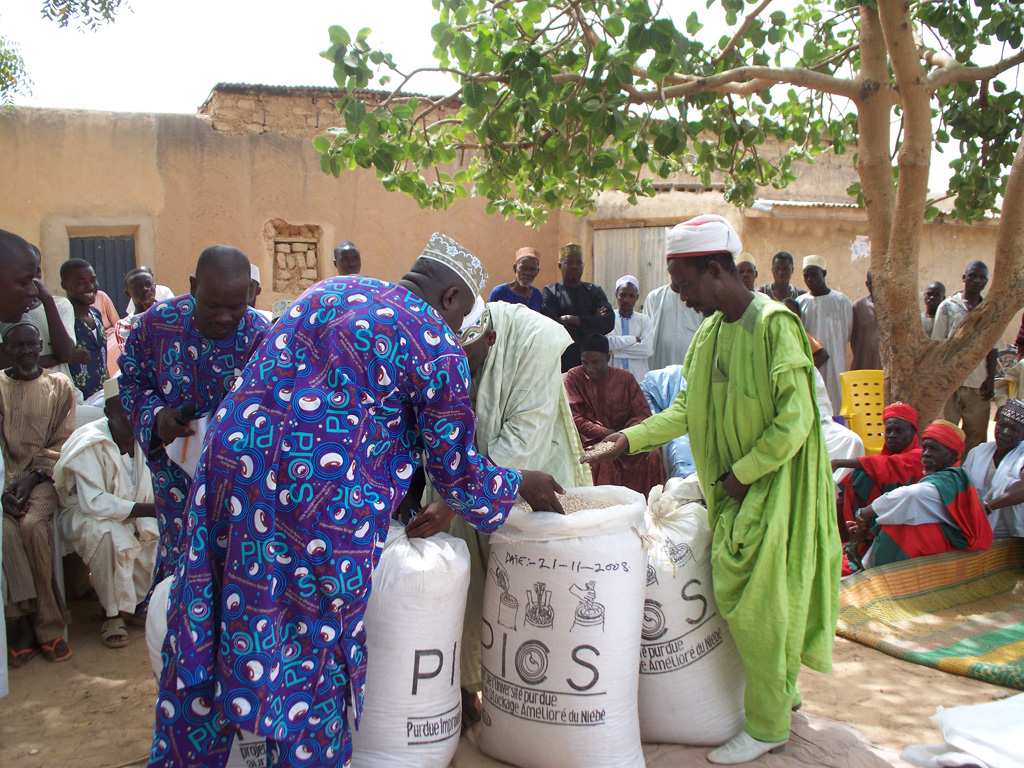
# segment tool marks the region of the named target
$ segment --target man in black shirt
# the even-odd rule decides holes
[[[561,369],[563,373],[581,364],[580,348],[582,340],[593,334],[607,334],[614,329],[614,311],[601,287],[582,281],[583,269],[582,245],[570,243],[561,247],[558,265],[562,275],[562,280],[545,287],[542,292],[542,313],[564,326],[574,342],[562,354]]]

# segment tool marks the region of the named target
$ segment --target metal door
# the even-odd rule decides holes
[[[640,284],[640,302],[643,302],[649,292],[669,282],[665,264],[665,246],[667,227],[655,226],[606,229],[595,229],[593,233],[594,251],[594,282],[605,290],[611,303],[615,307],[614,288],[616,280],[623,275],[630,274],[636,277]]]

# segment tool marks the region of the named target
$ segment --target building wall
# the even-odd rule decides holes
[[[138,263],[153,266],[159,282],[185,293],[195,260],[204,247],[219,242],[245,250],[264,276],[259,306],[268,309],[276,299],[294,298],[301,274],[283,291],[274,291],[272,221],[319,228],[316,269],[320,277],[333,276],[332,247],[340,239],[352,240],[362,249],[364,274],[397,281],[435,230],[446,232],[478,255],[491,273],[491,287],[510,279],[514,251],[529,244],[543,254],[538,287],[557,280],[557,249],[564,242],[579,241],[590,254],[594,229],[630,226],[669,226],[701,213],[719,213],[732,221],[767,282],[772,253],[788,249],[798,260],[810,252],[830,259],[829,284],[854,298],[862,295],[867,262],[851,259],[851,246],[866,230],[863,212],[847,208],[776,206],[770,214],[726,205],[719,191],[680,191],[704,188],[682,175],[669,181],[658,195],[631,207],[618,192],[599,195],[596,213],[581,219],[559,211],[538,231],[485,213],[482,200],[460,200],[445,212],[423,211],[406,195],[386,192],[370,170],[346,171],[339,180],[322,174],[311,138],[336,122],[333,100],[313,91],[294,94],[214,93],[199,116],[108,113],[21,108],[0,113],[0,160],[5,182],[0,188],[0,226],[39,244],[44,252],[44,278],[52,290],[60,291],[57,270],[68,253],[68,236],[96,234],[134,234]],[[926,224],[919,271],[920,288],[933,279],[943,280],[951,292],[959,288],[963,266],[973,258],[992,259],[996,229],[989,225]],[[798,168],[799,179],[787,189],[764,194],[776,200],[847,201],[844,190],[855,175],[846,158],[825,154],[813,165]],[[1016,325],[1007,331],[1007,341],[1015,338]]]

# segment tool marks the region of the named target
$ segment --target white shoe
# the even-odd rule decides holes
[[[710,762],[717,764],[732,765],[752,762],[766,753],[782,751],[788,740],[777,742],[766,742],[755,739],[745,731],[741,731],[740,733],[721,746],[709,752],[706,759]]]

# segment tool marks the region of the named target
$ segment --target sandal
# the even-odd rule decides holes
[[[41,651],[38,647],[31,647],[20,650],[16,650],[12,648],[8,649],[8,667],[11,669],[16,669],[24,666]]]
[[[105,619],[101,628],[101,638],[104,645],[109,648],[123,648],[129,644],[129,637],[128,632],[125,626],[125,622],[120,616]]]
[[[60,662],[65,661],[71,658],[73,654],[70,648],[63,638],[59,637],[48,644],[44,643],[39,645],[45,657],[52,662]]]
[[[143,612],[131,614],[124,617],[125,622],[130,626],[139,627],[145,627],[148,616],[148,612],[144,611]]]

